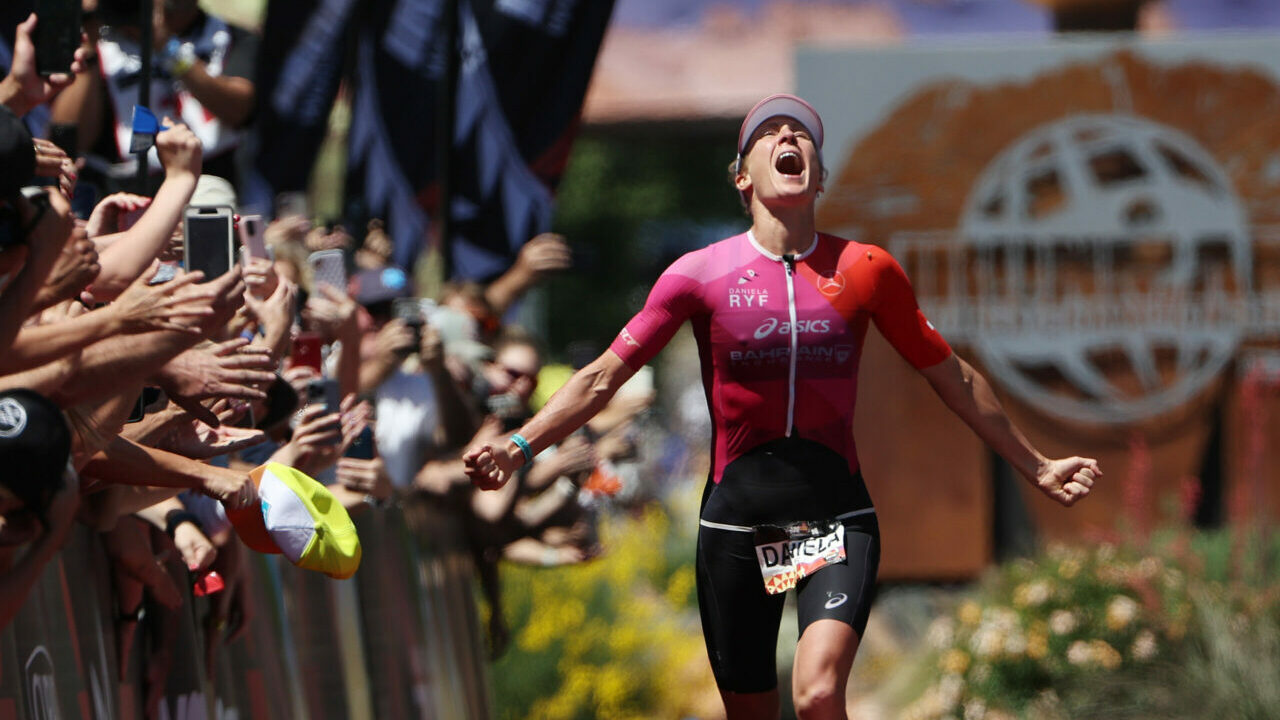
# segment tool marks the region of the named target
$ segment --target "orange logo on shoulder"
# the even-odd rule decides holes
[[[845,288],[846,284],[846,280],[842,273],[837,270],[830,276],[820,276],[817,281],[817,289],[826,296],[833,297],[840,294]]]

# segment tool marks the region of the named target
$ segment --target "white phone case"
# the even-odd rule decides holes
[[[308,260],[312,267],[315,285],[327,284],[344,293],[346,292],[346,278],[345,261],[341,250],[323,250],[311,254]]]

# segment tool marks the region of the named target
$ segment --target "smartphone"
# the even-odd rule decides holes
[[[291,365],[310,367],[321,373],[322,361],[322,338],[318,333],[310,332],[301,332],[294,338],[291,355]]]
[[[242,215],[238,226],[241,244],[250,257],[267,259],[269,257],[264,236],[265,227],[261,215],[252,214],[248,215]]]
[[[346,293],[347,283],[344,252],[337,249],[314,251],[308,258],[308,263],[312,269],[315,285],[329,285],[343,294]]]
[[[167,263],[159,265],[155,274],[147,284],[154,285],[162,284],[176,278],[177,269],[175,265]]]
[[[320,405],[323,409],[322,415],[339,412],[341,405],[340,390],[336,379],[328,378],[318,378],[308,381],[306,393],[307,406]],[[338,443],[341,439],[335,439],[334,444]]]
[[[374,435],[372,425],[366,425],[359,435],[344,454],[344,457],[369,460],[373,459],[376,454],[374,446]]]
[[[230,271],[234,263],[233,214],[231,206],[187,206],[184,216],[184,246],[185,264],[188,271],[200,270],[204,272],[206,283]]]
[[[319,378],[308,381],[306,394],[307,406],[318,404],[324,408],[321,415],[340,412],[340,392],[337,380],[330,378]],[[342,439],[337,436],[330,444],[339,444]]]
[[[91,216],[93,210],[97,205],[101,196],[99,189],[93,184],[89,182],[78,182],[71,199],[72,212],[78,218],[86,220]]]
[[[321,402],[328,412],[338,412],[341,404],[340,392],[337,380],[332,378],[318,378],[308,382],[308,403]]]
[[[426,322],[426,318],[422,305],[417,298],[395,298],[392,302],[392,317],[402,320],[413,332],[414,342],[413,347],[418,349],[421,345],[422,329]]]
[[[38,73],[43,76],[71,72],[75,52],[81,45],[81,0],[36,0],[34,8],[37,18],[34,40],[36,52],[36,64]]]
[[[78,125],[65,123],[51,123],[48,132],[48,139],[64,151],[73,159],[78,156]]]
[[[486,397],[486,410],[491,414],[499,418],[502,422],[503,432],[511,432],[522,426],[527,417],[526,407],[519,397],[511,393],[502,393]]]

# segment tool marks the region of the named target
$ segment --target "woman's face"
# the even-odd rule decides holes
[[[793,206],[813,203],[823,188],[821,159],[811,133],[795,119],[785,116],[774,116],[763,123],[755,131],[736,181],[739,191],[749,191],[766,206]]]

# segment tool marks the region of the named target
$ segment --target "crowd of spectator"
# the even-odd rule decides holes
[[[650,391],[624,395],[588,428],[546,453],[498,493],[477,492],[463,474],[460,450],[480,439],[507,433],[528,415],[545,354],[539,340],[503,319],[526,292],[573,262],[567,242],[551,233],[530,239],[508,271],[490,283],[447,283],[433,299],[419,296],[411,270],[390,265],[391,240],[377,219],[360,229],[313,222],[297,203],[280,203],[275,217],[261,219],[265,258],[246,247],[216,278],[184,266],[185,218],[190,207],[236,207],[235,147],[252,110],[252,36],[203,13],[193,0],[157,2],[154,23],[158,62],[152,103],[165,118],[150,155],[153,171],[144,188],[134,186],[127,111],[138,84],[136,1],[86,0],[85,41],[69,74],[41,75],[35,67],[34,14],[16,28],[8,73],[0,83],[0,628],[8,625],[77,522],[98,533],[112,561],[119,649],[126,657],[143,603],[176,608],[185,597],[160,559],[177,552],[197,585],[216,577],[221,588],[204,623],[209,647],[236,636],[252,613],[243,546],[227,514],[259,503],[250,471],[268,462],[284,463],[324,482],[351,514],[370,512],[409,496],[423,498],[457,518],[489,603],[491,651],[500,653],[508,638],[496,575],[500,561],[553,565],[583,562],[601,553],[588,496],[617,490],[600,470],[634,452],[627,428],[653,399]],[[73,128],[55,141],[33,135],[22,119],[38,107],[50,111],[48,128]],[[316,254],[341,252],[341,280],[318,276]],[[245,216],[234,233],[237,245],[253,232]]]

